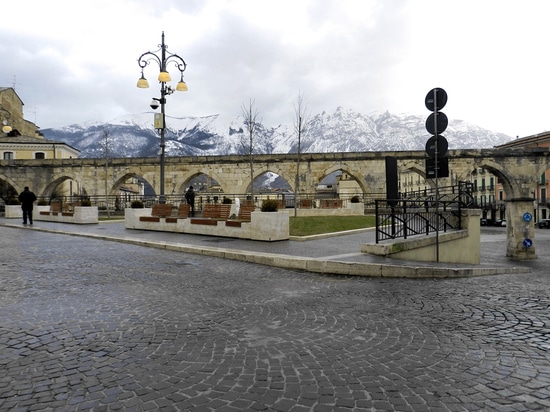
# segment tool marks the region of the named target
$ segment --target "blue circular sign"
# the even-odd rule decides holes
[[[523,216],[523,220],[526,222],[530,222],[531,221],[533,217],[531,213],[525,212]]]
[[[531,239],[524,239],[523,244],[523,245],[525,248],[529,248],[531,247],[533,243]]]

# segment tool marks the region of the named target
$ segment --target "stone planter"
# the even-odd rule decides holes
[[[33,212],[33,217],[35,212],[38,216],[42,211],[48,211],[50,210],[50,206],[48,205],[38,205],[40,206],[35,206]]]
[[[125,208],[125,228],[130,229],[142,229],[139,219],[142,216],[150,216],[153,208]]]
[[[351,215],[364,215],[365,213],[365,207],[363,202],[355,203],[348,202],[346,208],[347,209],[351,210]]]
[[[251,228],[252,238],[255,240],[274,241],[281,240],[289,240],[289,212],[285,210],[280,210],[277,212],[266,212],[256,211],[251,213]]]
[[[18,218],[22,219],[22,212],[21,205],[6,205],[5,208],[5,218]]]
[[[86,224],[97,224],[99,220],[98,217],[98,208],[93,206],[88,207],[76,206],[72,212],[64,212],[50,213],[50,206],[40,206],[35,208],[33,215],[35,221],[36,220],[63,223]],[[46,213],[41,213],[39,212],[48,212]]]
[[[191,218],[176,219],[172,217],[169,223],[164,217],[153,221],[150,220],[140,221],[140,217],[145,216],[151,216],[152,208],[133,209],[127,208],[125,211],[125,229],[132,229],[183,233],[257,240],[268,241],[289,240],[289,214],[287,211],[271,212],[252,212],[250,222],[246,221],[230,220],[220,220],[204,218],[195,219]]]
[[[73,223],[82,224],[87,224],[98,223],[98,207],[92,206],[75,206],[73,214]]]

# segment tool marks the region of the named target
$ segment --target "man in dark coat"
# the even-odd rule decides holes
[[[25,187],[23,192],[21,192],[18,198],[21,203],[21,206],[23,214],[23,224],[27,224],[27,219],[32,226],[33,220],[32,214],[33,208],[33,202],[37,200],[36,196],[33,192],[29,190],[29,187]]]
[[[185,192],[185,197],[187,202],[190,206],[190,214],[193,218],[195,211],[194,203],[195,197],[195,193],[193,187],[194,186],[190,186],[186,193]]]

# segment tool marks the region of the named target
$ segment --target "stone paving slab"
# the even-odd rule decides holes
[[[529,263],[511,262],[502,255],[502,248],[498,252],[500,259],[483,259],[481,265],[451,264],[397,260],[360,252],[362,243],[374,241],[373,230],[354,231],[334,237],[314,236],[305,242],[303,238],[294,240],[275,242],[265,242],[189,234],[160,232],[125,229],[123,220],[95,225],[78,226],[47,222],[33,225],[32,229],[58,233],[63,233],[161,248],[246,261],[289,269],[299,269],[317,273],[380,277],[424,277],[437,278],[482,276],[512,273],[530,273]],[[16,224],[0,220],[0,225],[11,227],[22,227]],[[504,232],[500,231],[500,242]]]
[[[550,410],[550,282],[547,255],[530,264],[533,273],[454,279],[392,279],[323,275],[119,242],[2,226],[0,236],[0,410],[13,411],[112,411],[116,410],[217,411],[523,411]],[[496,252],[502,243],[498,234],[486,234],[495,240],[485,242]],[[538,249],[549,246],[550,231],[541,233]]]

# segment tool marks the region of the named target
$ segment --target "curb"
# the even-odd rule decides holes
[[[199,246],[169,242],[157,242],[101,235],[61,231],[62,230],[33,227],[23,227],[19,225],[0,223],[0,226],[28,230],[34,230],[51,233],[90,238],[168,250],[241,261],[291,270],[298,270],[327,275],[361,276],[366,277],[389,278],[434,279],[474,277],[507,274],[531,273],[531,269],[518,267],[502,268],[480,268],[476,267],[462,268],[371,263],[351,262],[294,256],[293,255],[266,253],[232,249]]]

